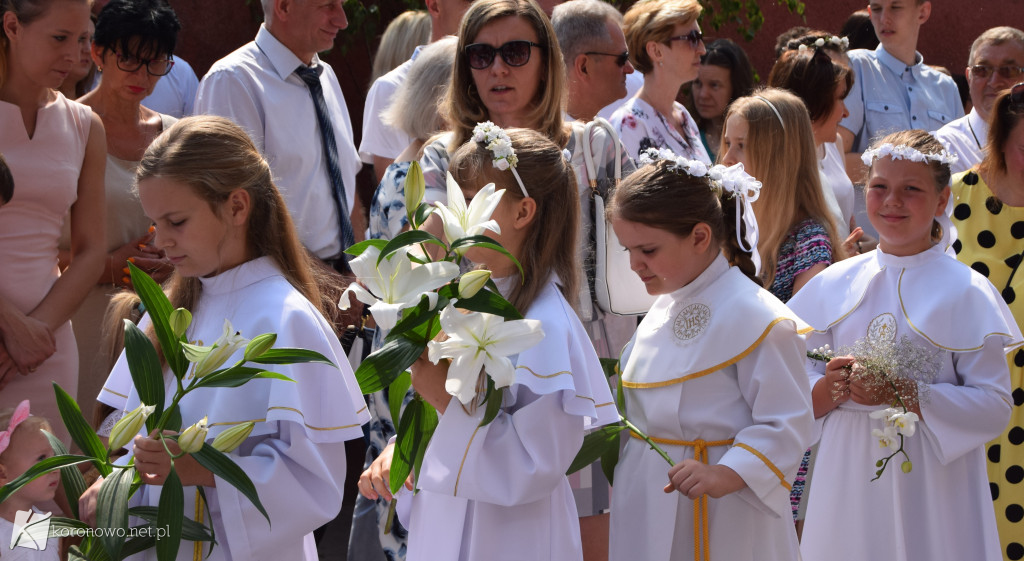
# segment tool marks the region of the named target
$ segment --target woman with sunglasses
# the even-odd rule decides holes
[[[107,140],[106,169],[105,173],[107,252],[102,273],[95,279],[91,290],[72,321],[80,352],[79,379],[79,403],[93,403],[112,365],[107,362],[107,353],[95,353],[101,342],[103,316],[111,297],[122,288],[129,288],[127,265],[129,260],[162,283],[172,270],[170,265],[151,244],[150,222],[145,216],[137,198],[131,192],[136,167],[149,144],[177,119],[143,107],[140,102],[152,92],[157,82],[173,65],[172,55],[180,25],[173,10],[161,0],[113,0],[104,7],[98,17],[91,55],[102,75],[98,87],[78,100],[89,107],[103,120]],[[69,252],[70,238],[66,229],[60,243],[62,260]]]
[[[1019,83],[996,99],[989,118],[989,129],[984,160],[974,168],[954,176],[952,181],[953,213],[952,220],[957,230],[957,239],[953,244],[957,258],[988,278],[1000,292],[1020,328],[1024,327],[1024,179],[1024,83]],[[1020,531],[1021,512],[1020,505],[1024,505],[1024,487],[1020,483],[1024,475],[1020,468],[1024,465],[1024,348],[1020,348],[1008,355],[1013,403],[1011,420],[1001,436],[986,445],[989,477],[1003,552],[1007,559],[1021,558],[1017,553],[1024,553],[1024,543]]]
[[[676,99],[681,86],[697,78],[702,57],[706,52],[701,31],[697,21],[702,9],[697,0],[652,0],[636,3],[625,15],[624,28],[627,44],[633,66],[644,75],[644,85],[637,94],[612,115],[611,120],[629,154],[636,159],[647,148],[665,148],[688,159],[712,163],[701,139],[697,124],[686,109]]]
[[[706,45],[706,54],[702,57],[697,77],[692,83],[690,90],[691,102],[696,114],[695,118],[700,134],[701,141],[711,160],[715,160],[725,122],[725,113],[731,103],[736,99],[748,95],[754,86],[753,70],[746,53],[738,44],[728,39],[717,39]]]
[[[99,275],[104,257],[103,203],[104,143],[103,123],[87,106],[69,100],[56,90],[80,61],[80,45],[89,35],[89,3],[83,0],[2,0],[0,7],[0,150],[9,165],[16,189],[9,203],[0,208],[0,410],[31,398],[36,414],[53,419],[60,418],[52,383],[57,383],[72,395],[76,395],[79,357],[69,320]],[[71,248],[68,266],[61,272],[57,266],[57,243],[64,220],[70,222]],[[70,443],[66,429],[60,424],[54,427],[58,437]]]

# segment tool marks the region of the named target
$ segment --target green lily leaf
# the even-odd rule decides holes
[[[129,467],[124,469],[118,469],[105,478],[100,487],[97,499],[96,516],[97,527],[112,529],[128,527],[128,516],[127,505],[130,494],[130,487],[135,474],[135,467]],[[123,538],[118,537],[115,532],[97,537],[107,553],[114,559],[121,559],[120,555],[123,544]]]
[[[433,212],[435,207],[433,205],[426,203],[421,203],[417,208],[415,214],[415,223],[418,227],[426,222],[426,221]]]
[[[310,363],[321,363],[335,366],[333,362],[318,352],[311,350],[295,348],[274,348],[266,351],[257,358],[250,359],[250,362],[261,364],[287,364]]]
[[[615,438],[613,445],[608,446],[600,458],[601,468],[610,485],[613,484],[615,468],[619,459],[620,450],[619,439]]]
[[[420,419],[423,414],[423,400],[417,397],[408,404],[400,419],[389,477],[389,486],[393,494],[398,492],[412,471],[415,460],[415,450],[417,443],[421,436],[414,428],[420,426]]]
[[[148,535],[139,535],[126,541],[121,552],[122,558],[126,558],[132,555],[154,548],[158,543],[155,535]]]
[[[183,521],[181,538],[190,541],[213,541],[213,535],[210,528],[190,518],[184,517]],[[150,526],[159,527],[157,522],[158,512],[158,508],[151,506],[138,506],[129,508],[129,515],[142,519],[148,522]]]
[[[133,264],[129,263],[132,284],[140,298],[152,322],[159,343],[165,359],[174,374],[180,379],[185,375],[189,364],[182,351],[180,338],[176,337],[170,324],[169,318],[173,309],[162,289],[156,282],[143,271]]]
[[[157,425],[158,421],[162,415],[165,398],[165,391],[162,366],[156,351],[151,341],[134,323],[126,319],[124,333],[126,357],[133,382],[142,403],[155,405],[154,413],[147,418],[146,423],[147,432],[151,432]]]
[[[157,521],[157,528],[167,528],[167,534],[163,536],[158,535],[156,541],[156,551],[158,561],[173,561],[176,557],[181,543],[184,512],[184,493],[180,479],[173,466],[162,486],[159,502]]]
[[[82,414],[76,402],[55,382],[53,385],[61,418],[73,441],[84,453],[99,461],[96,464],[102,475],[105,476],[110,473],[110,468],[106,466],[107,454],[106,448]]]
[[[415,447],[415,458],[413,466],[413,472],[418,482],[418,474],[422,472],[421,467],[426,450],[434,432],[439,422],[439,418],[435,408],[423,399],[422,404],[423,415],[419,418],[419,423],[416,428],[417,433],[420,435]]]
[[[85,491],[87,487],[84,477],[79,469],[73,465],[60,468],[62,485],[65,495],[67,499],[73,515],[77,518],[79,517],[78,506],[78,500]],[[47,431],[42,431],[50,443],[51,447],[54,451],[55,456],[64,456],[68,455],[68,451],[62,442],[55,436]]]
[[[385,343],[384,346],[368,356],[358,367],[355,374],[358,382],[363,393],[373,393],[389,385],[403,372],[408,369],[423,352],[426,344],[413,341],[404,337],[399,337]]]
[[[384,246],[380,251],[377,263],[378,265],[389,255],[401,248],[422,243],[430,243],[445,248],[447,247],[439,238],[428,232],[421,230],[408,230],[397,235]]]
[[[499,293],[488,290],[481,290],[471,298],[465,299],[460,299],[455,303],[455,307],[472,311],[487,313],[500,316],[508,320],[514,320],[523,319],[522,314]]]
[[[33,465],[20,476],[0,487],[0,504],[4,501],[12,494],[35,479],[49,472],[66,466],[70,466],[88,462],[93,462],[94,459],[86,456],[70,455],[64,455],[60,456],[54,456],[40,461]]]
[[[492,422],[500,411],[504,395],[504,388],[495,388],[493,380],[490,376],[487,376],[487,388],[485,398],[485,403],[486,407],[484,416],[479,426],[483,427]]]
[[[272,379],[294,382],[294,380],[282,374],[257,368],[241,366],[233,366],[230,368],[216,371],[200,379],[194,384],[193,388],[206,387],[237,387],[243,385],[251,380],[255,378]]]
[[[606,454],[608,448],[612,446],[619,447],[619,433],[626,429],[623,425],[615,424],[601,427],[586,435],[580,450],[567,471],[567,475],[574,473],[597,460]]]
[[[404,309],[402,317],[390,331],[385,339],[384,344],[399,338],[411,338],[408,334],[425,323],[438,317],[440,313],[449,302],[449,298],[439,292],[436,305],[432,308],[426,295],[421,296],[419,303],[415,306]],[[429,339],[421,339],[424,345]],[[442,290],[449,287],[445,286]]]
[[[348,248],[344,253],[354,256],[360,255],[370,247],[374,247],[381,249],[388,243],[387,240],[375,239],[370,239],[355,244]]]
[[[523,274],[523,270],[518,260],[509,252],[492,238],[484,235],[477,235],[475,236],[470,236],[456,240],[451,245],[451,250],[461,249],[471,247],[477,247],[489,249],[499,252],[509,258],[518,268],[521,275]]]
[[[392,420],[400,418],[401,410],[403,403],[411,385],[411,376],[409,372],[403,372],[385,390],[388,394],[389,408]]]
[[[200,451],[191,454],[200,464],[231,485],[248,498],[266,519],[271,522],[268,515],[259,499],[257,491],[251,480],[243,470],[226,455],[213,448],[209,443],[205,443]]]

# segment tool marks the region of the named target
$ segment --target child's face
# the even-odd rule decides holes
[[[41,430],[19,427],[11,437],[10,444],[4,454],[3,463],[4,472],[0,480],[0,484],[5,484],[15,479],[36,463],[54,455],[48,440]],[[31,505],[51,500],[54,496],[60,478],[59,471],[53,471],[36,479],[16,492],[10,500],[17,501],[16,507],[20,510],[25,510]]]
[[[640,276],[649,294],[665,294],[673,292],[687,285],[700,275],[706,267],[705,252],[696,246],[694,234],[682,237],[663,229],[651,227],[637,222],[617,218],[611,223],[620,243],[630,253],[630,268]]]
[[[903,256],[913,255],[929,249],[933,244],[931,237],[933,219],[943,213],[949,194],[949,187],[938,189],[931,168],[925,164],[885,157],[875,161],[865,191],[866,207],[870,222],[877,229],[881,250],[892,255]]]
[[[876,35],[883,46],[890,48],[906,46],[916,48],[917,39],[920,26],[926,22],[930,14],[931,2],[925,1],[919,5],[916,0],[871,0],[868,7],[870,19],[874,27]]]
[[[749,125],[745,118],[737,113],[734,113],[727,118],[725,130],[722,136],[722,147],[720,158],[721,163],[725,165],[730,166],[741,163],[749,170],[745,148],[749,131]]]
[[[163,251],[181,276],[192,277],[205,277],[215,275],[239,265],[247,260],[245,225],[248,217],[246,196],[246,205],[240,215],[235,196],[245,190],[236,189],[228,200],[217,205],[216,211],[188,185],[171,179],[156,176],[143,179],[138,186],[139,198],[146,215],[152,219],[156,226],[154,246]]]

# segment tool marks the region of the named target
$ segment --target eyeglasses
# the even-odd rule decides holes
[[[703,33],[699,30],[691,30],[690,32],[684,35],[673,36],[668,38],[667,41],[669,42],[681,40],[685,40],[689,42],[691,47],[695,49],[703,42]]]
[[[619,68],[624,67],[627,62],[629,62],[629,55],[628,50],[618,54],[613,53],[595,52],[585,52],[582,54],[589,55],[596,55],[616,57],[614,62]]]
[[[155,59],[140,59],[133,56],[123,55],[117,52],[116,57],[117,68],[125,72],[135,72],[145,65],[148,73],[153,76],[163,76],[168,74],[173,66],[175,61],[171,58]]]
[[[1018,79],[1024,72],[1024,67],[1005,65],[1001,66],[983,65],[974,65],[969,67],[973,78],[988,79],[994,71],[1003,79]]]
[[[519,67],[528,63],[531,55],[531,47],[545,48],[544,46],[525,40],[514,40],[506,43],[497,48],[485,43],[476,43],[465,46],[464,51],[468,59],[469,66],[474,69],[480,70],[488,68],[493,63],[496,53],[500,55],[505,64],[512,67]]]
[[[1008,108],[1009,109],[1016,113],[1019,110],[1024,109],[1024,82],[1017,84],[1010,89]]]

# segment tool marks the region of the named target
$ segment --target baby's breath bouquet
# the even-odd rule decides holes
[[[839,356],[851,356],[855,361],[847,367],[849,381],[859,381],[864,388],[875,395],[880,395],[891,406],[869,413],[870,418],[883,420],[883,427],[872,429],[872,437],[877,439],[880,447],[889,451],[888,455],[876,461],[875,481],[881,477],[887,466],[897,455],[902,454],[904,459],[900,466],[903,473],[909,473],[913,467],[905,448],[905,438],[915,435],[919,416],[910,410],[927,399],[929,386],[934,380],[939,370],[939,352],[914,343],[907,335],[896,338],[870,337],[862,338],[849,347],[841,347],[838,351]],[[808,358],[826,363],[837,355],[826,345],[808,352]],[[838,398],[833,389],[833,399]]]
[[[222,480],[238,489],[264,516],[268,516],[248,475],[226,454],[239,446],[253,429],[254,423],[244,423],[222,432],[207,444],[208,416],[183,431],[179,403],[196,389],[218,387],[237,387],[259,377],[293,381],[282,374],[264,370],[263,366],[311,362],[334,364],[313,350],[274,347],[276,335],[268,332],[246,340],[226,319],[222,336],[211,345],[187,340],[185,334],[193,316],[183,308],[174,309],[159,285],[134,265],[129,264],[132,282],[151,321],[164,358],[174,377],[174,394],[166,408],[164,367],[150,338],[132,322],[125,319],[125,354],[140,405],[131,412],[126,412],[112,429],[106,446],[83,416],[77,403],[61,388],[54,384],[59,411],[64,424],[82,454],[69,454],[63,443],[47,433],[56,455],[38,462],[19,477],[0,488],[0,503],[37,477],[60,469],[62,485],[74,518],[50,517],[50,537],[86,533],[90,527],[79,519],[79,500],[87,485],[78,465],[90,462],[104,479],[97,495],[96,526],[104,529],[70,548],[69,560],[117,560],[155,547],[158,561],[175,560],[182,540],[215,542],[212,528],[184,515],[184,488],[174,468],[174,460],[187,453]],[[183,453],[172,456],[171,469],[163,484],[158,506],[127,506],[142,484],[132,460],[120,465],[110,457],[144,429],[148,435],[154,431],[163,442],[175,440]],[[244,348],[243,358],[230,366],[223,367],[229,358]],[[129,532],[131,518],[143,521]],[[197,491],[206,499],[201,485]],[[165,430],[180,434],[163,435]]]

